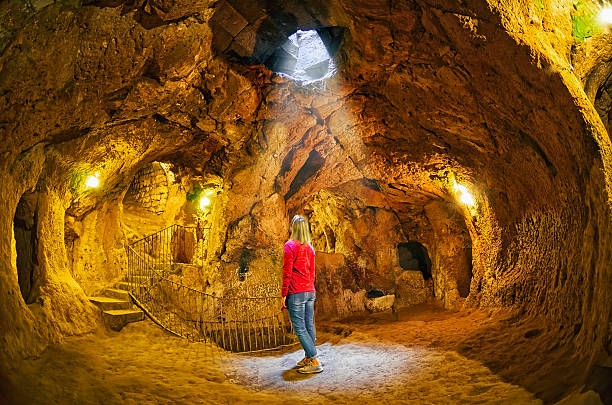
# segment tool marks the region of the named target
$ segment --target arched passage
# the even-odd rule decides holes
[[[421,243],[414,241],[399,243],[397,248],[400,266],[401,267],[406,270],[420,270],[423,274],[425,280],[431,278],[431,268],[432,266],[430,258],[426,248]]]
[[[16,258],[18,281],[21,293],[24,300],[28,304],[32,302],[31,298],[34,285],[35,269],[38,264],[36,253],[37,241],[36,223],[37,221],[37,194],[33,193],[26,193],[21,198],[17,207],[14,219],[14,233],[16,248],[17,258]]]

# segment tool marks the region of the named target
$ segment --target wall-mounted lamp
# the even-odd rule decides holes
[[[598,15],[598,20],[599,18],[600,23],[607,25],[612,25],[612,7],[608,6],[607,7],[603,7],[600,11]]]
[[[475,204],[475,200],[473,196],[469,191],[464,185],[456,184],[455,182],[454,188],[455,186],[455,191],[457,194],[458,199],[460,202],[468,207],[473,207]]]
[[[470,210],[476,206],[476,201],[473,195],[465,185],[459,184],[453,178],[452,183],[455,195],[458,201],[465,206],[470,209]]]
[[[200,199],[199,205],[202,210],[209,206],[211,202],[210,198],[209,198],[205,195],[206,196],[202,196]]]
[[[89,176],[86,180],[85,184],[87,189],[91,188],[95,188],[99,187],[100,183],[99,177],[98,179],[99,173],[97,172],[93,175]]]
[[[210,197],[214,195],[216,191],[210,189],[205,192],[202,195],[200,199],[199,205],[201,210],[203,210],[211,204],[211,200]]]

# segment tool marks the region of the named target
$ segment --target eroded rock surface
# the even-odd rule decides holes
[[[602,367],[610,353],[612,293],[610,197],[612,157],[608,132],[608,33],[590,44],[596,57],[580,47],[572,52],[570,1],[528,2],[469,1],[395,2],[349,0],[288,2],[273,7],[264,1],[180,2],[111,3],[94,1],[84,4],[7,1],[0,6],[4,26],[0,31],[0,82],[1,134],[0,199],[5,209],[0,217],[0,308],[2,356],[11,359],[38,353],[49,342],[93,330],[100,320],[84,296],[113,281],[126,270],[125,244],[156,226],[193,221],[195,209],[186,196],[195,186],[215,177],[215,201],[206,220],[210,226],[205,265],[200,274],[190,274],[188,281],[217,294],[272,291],[280,284],[281,248],[291,216],[299,212],[309,217],[317,254],[319,314],[333,318],[364,311],[375,290],[400,307],[435,299],[452,309],[510,307],[521,313],[519,323],[541,318],[545,331],[511,345],[517,353],[530,353],[532,347],[548,347],[536,362],[549,365],[531,376],[507,375],[510,380],[528,385],[556,366],[568,370],[566,387],[584,385],[591,370]],[[296,29],[321,29],[341,26],[343,38],[337,54],[338,74],[316,87],[302,87],[262,65]],[[170,163],[180,185],[160,197],[140,211],[130,204],[130,185],[141,170],[154,162]],[[423,246],[431,263],[415,272],[401,267],[398,246],[411,241]],[[93,172],[100,172],[101,188],[85,189],[83,180]],[[458,184],[467,188],[476,202],[462,204]],[[492,367],[510,368],[515,357],[496,360],[492,354]],[[540,395],[554,400],[564,388],[550,389]],[[558,354],[578,347],[571,357]],[[504,345],[503,334],[492,345]]]

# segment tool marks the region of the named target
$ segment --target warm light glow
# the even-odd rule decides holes
[[[465,186],[458,184],[455,183],[455,190],[458,196],[459,201],[465,205],[469,207],[474,206],[475,204],[475,199]]]
[[[100,181],[98,177],[98,176],[97,172],[96,174],[91,176],[87,178],[86,183],[85,181],[86,188],[96,188],[100,185]]]
[[[205,196],[202,196],[200,200],[200,209],[203,209],[209,206],[211,202],[209,198]]]
[[[604,24],[612,24],[612,7],[605,7],[603,8],[602,8],[599,14],[599,21]]]

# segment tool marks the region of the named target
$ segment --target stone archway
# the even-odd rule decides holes
[[[414,241],[405,242],[399,243],[397,248],[400,267],[401,267],[405,270],[418,270],[422,272],[425,280],[429,279],[432,275],[431,271],[432,263],[426,248],[421,243]]]
[[[36,193],[26,193],[21,198],[18,204],[14,218],[14,234],[17,256],[16,260],[18,280],[19,287],[24,301],[28,304],[32,303],[32,290],[34,286],[34,281],[35,269],[38,265],[36,250],[38,242],[37,239],[37,203],[38,198]]]

